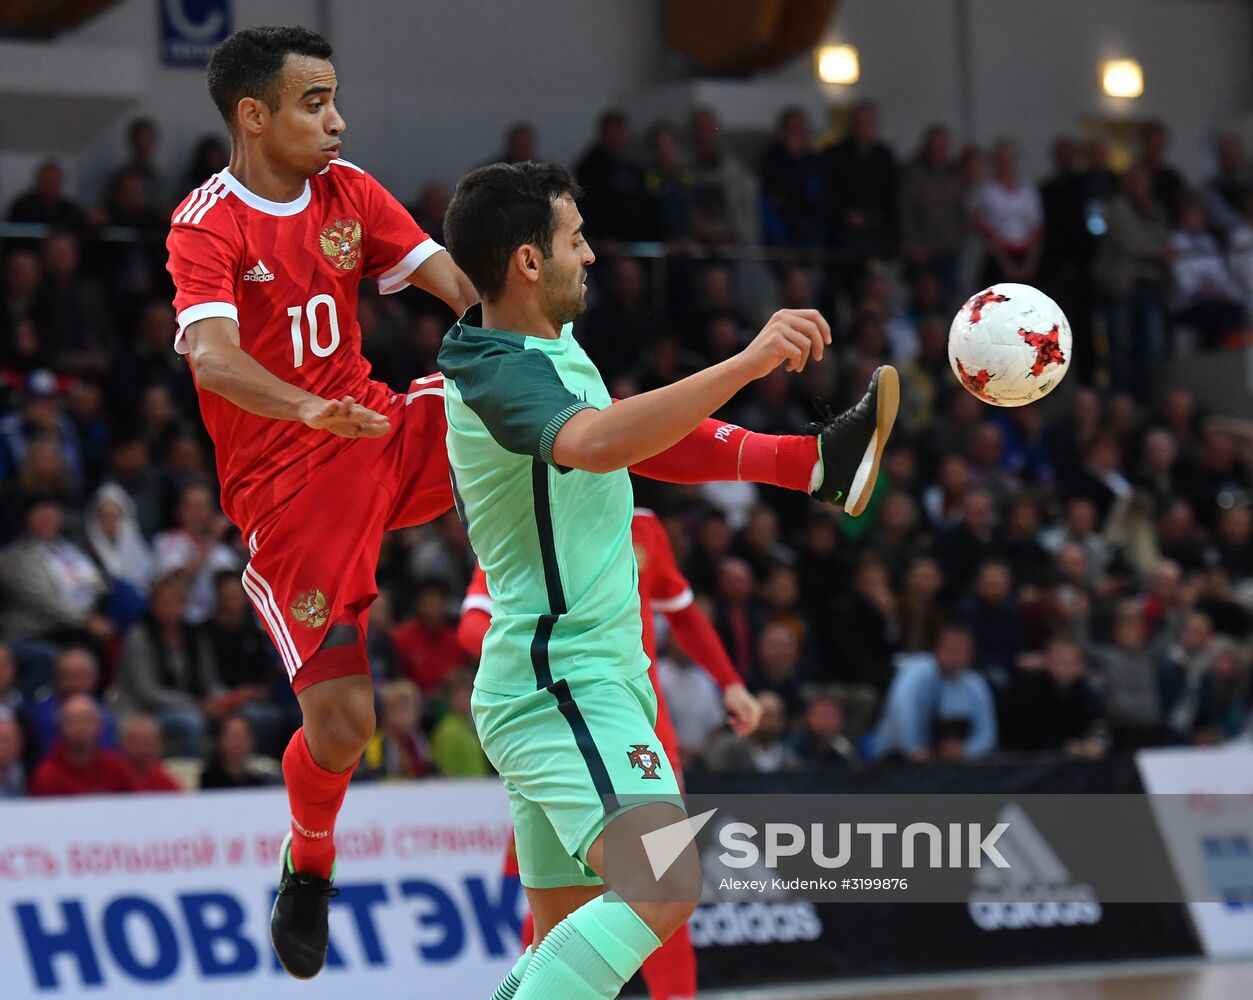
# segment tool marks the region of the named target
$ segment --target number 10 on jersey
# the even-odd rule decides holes
[[[294,357],[294,368],[300,368],[304,362],[304,347],[305,335],[302,326],[302,316],[307,320],[309,349],[315,356],[323,358],[330,356],[340,345],[340,332],[335,301],[330,295],[320,294],[311,298],[304,307],[298,305],[287,308],[287,313],[291,319],[291,335]],[[325,306],[330,333],[329,340],[324,346],[319,340],[318,306]]]

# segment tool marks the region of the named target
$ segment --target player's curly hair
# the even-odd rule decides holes
[[[333,52],[331,45],[321,35],[300,26],[270,25],[237,29],[215,49],[208,64],[207,81],[210,95],[229,127],[234,130],[236,108],[241,98],[250,97],[265,101],[273,112],[279,108],[278,83],[287,54],[292,54],[328,60]]]
[[[583,192],[569,172],[557,165],[532,162],[516,164],[491,164],[472,171],[459,182],[447,210],[444,227],[447,250],[484,300],[495,298],[503,290],[511,257],[519,247],[530,244],[538,247],[546,258],[551,256],[555,219],[554,202],[565,195],[578,199]]]

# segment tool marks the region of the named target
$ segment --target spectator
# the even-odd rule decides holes
[[[1100,702],[1094,687],[1086,675],[1084,661],[1079,646],[1069,639],[1061,638],[1052,641],[1042,657],[1026,657],[1011,674],[1003,730],[1003,744],[1008,749],[1030,752],[1064,753],[1084,757],[1100,757],[1105,750]]]
[[[0,799],[21,798],[26,792],[26,767],[23,754],[24,733],[15,719],[0,716]]]
[[[1243,144],[1237,135],[1228,132],[1220,135],[1217,141],[1218,172],[1206,182],[1203,193],[1206,210],[1216,229],[1224,238],[1229,240],[1234,230],[1243,224],[1245,202],[1253,193],[1253,171],[1248,162]]]
[[[12,721],[20,728],[22,739],[22,753],[26,771],[30,772],[37,762],[40,752],[38,731],[30,711],[30,706],[18,683],[18,664],[12,648],[7,644],[0,641],[0,721]]]
[[[80,206],[64,195],[64,172],[56,161],[46,160],[37,167],[31,188],[14,200],[9,209],[8,221],[14,223],[43,225],[53,229],[79,234],[84,229],[84,214]]]
[[[628,241],[647,237],[648,212],[643,169],[628,152],[629,133],[626,115],[615,109],[604,112],[599,121],[597,141],[580,160],[576,168],[576,179],[585,192],[580,204],[588,239],[607,241]]]
[[[1108,230],[1102,242],[1096,272],[1108,305],[1111,374],[1115,388],[1135,392],[1154,384],[1165,350],[1165,303],[1171,253],[1169,216],[1153,193],[1152,178],[1146,169],[1136,166],[1123,175],[1120,194],[1111,201],[1108,213]]]
[[[754,585],[752,571],[748,563],[739,558],[725,558],[718,566],[716,588],[716,609],[714,615],[714,623],[720,639],[740,675],[746,677],[751,675],[755,667],[754,636],[760,634],[764,611],[753,593]]]
[[[173,194],[178,195],[197,187],[228,166],[229,156],[229,149],[218,135],[206,135],[201,137],[194,148],[180,190]]]
[[[1181,173],[1166,161],[1166,153],[1169,143],[1169,132],[1165,125],[1158,120],[1147,124],[1144,132],[1142,153],[1137,165],[1144,170],[1149,180],[1152,196],[1172,221],[1177,220],[1183,199],[1187,191],[1187,185]]]
[[[147,442],[137,436],[122,436],[114,441],[110,450],[109,466],[104,480],[120,485],[134,503],[136,516],[140,530],[145,538],[151,539],[162,522],[166,494],[161,475],[153,463]]]
[[[153,587],[148,616],[129,630],[123,642],[116,681],[119,711],[152,714],[158,719],[168,749],[179,756],[199,758],[202,754],[207,724],[204,705],[224,693],[210,645],[202,632],[186,624],[186,586],[179,576],[162,577]]]
[[[1126,600],[1118,605],[1115,614],[1112,644],[1093,641],[1090,625],[1085,625],[1086,604],[1081,601],[1076,606],[1076,635],[1085,659],[1095,666],[1114,748],[1118,750],[1137,749],[1161,744],[1168,741],[1156,665],[1162,653],[1175,637],[1166,631],[1150,641],[1141,607],[1136,601]]]
[[[1013,592],[1013,578],[1009,566],[997,559],[985,563],[979,568],[972,592],[963,600],[959,617],[970,630],[975,642],[974,667],[996,691],[1003,692],[1008,686],[1012,670],[1022,649],[1023,622]]]
[[[121,735],[121,746],[122,754],[132,773],[132,790],[138,792],[182,791],[182,787],[169,773],[160,761],[161,736],[159,727],[153,717],[142,715],[133,715],[123,723]]]
[[[984,240],[987,254],[983,277],[984,285],[1006,282],[1034,283],[1043,248],[1044,223],[1043,207],[1038,189],[1020,177],[1017,146],[1007,140],[1000,140],[992,149],[993,177],[982,184],[974,196],[974,222],[976,230]]]
[[[470,703],[473,690],[473,675],[467,670],[457,670],[448,676],[446,683],[446,712],[431,732],[431,757],[439,773],[446,776],[469,778],[489,775],[491,770],[480,745],[470,713]]]
[[[1180,208],[1179,225],[1171,237],[1175,322],[1199,330],[1204,345],[1211,348],[1220,346],[1225,335],[1239,327],[1244,317],[1243,294],[1227,266],[1226,260],[1216,240],[1208,231],[1204,208],[1198,201],[1186,201]]]
[[[887,567],[880,559],[869,557],[860,562],[852,576],[852,586],[847,596],[837,604],[835,614],[839,653],[833,665],[833,677],[842,683],[872,689],[879,698],[886,692],[893,672],[892,659],[896,651],[901,629],[896,599],[892,590]]]
[[[765,626],[759,633],[758,650],[758,669],[748,677],[748,686],[755,693],[763,691],[772,692],[782,699],[789,715],[799,714],[804,702],[800,692],[801,670],[801,647],[795,631],[786,624],[774,623]]]
[[[897,162],[893,152],[879,137],[879,111],[871,102],[859,102],[849,111],[847,137],[822,152],[822,164],[829,207],[828,244],[846,256],[849,263],[834,276],[836,289],[850,291],[863,274],[867,261],[889,257],[895,251],[898,235],[899,187]]]
[[[367,745],[357,775],[362,780],[415,779],[427,777],[434,773],[430,748],[419,727],[421,712],[421,693],[413,681],[397,680],[386,685],[381,694],[382,714],[379,727]]]
[[[932,125],[926,132],[918,152],[901,174],[901,209],[902,253],[908,267],[924,269],[939,277],[947,300],[952,300],[957,280],[958,258],[966,231],[966,220],[962,197],[962,181],[958,168],[951,155],[949,130],[941,125]]]
[[[813,146],[809,120],[803,109],[794,106],[785,109],[780,115],[776,137],[767,148],[761,161],[762,237],[765,244],[795,247],[819,246],[823,236],[822,225],[823,187],[822,164]]]
[[[1204,704],[1212,698],[1214,635],[1213,625],[1208,616],[1200,612],[1189,612],[1175,640],[1164,652],[1158,664],[1158,681],[1166,724],[1174,738],[1182,742],[1192,742],[1200,737],[1215,714],[1212,705]]]
[[[699,761],[715,733],[725,724],[727,714],[719,686],[707,672],[675,648],[676,644],[671,642],[669,651],[659,656],[656,666],[658,679],[675,728],[681,757],[685,761]]]
[[[1205,710],[1195,720],[1195,740],[1200,743],[1212,743],[1240,737],[1253,719],[1253,687],[1248,652],[1230,638],[1220,636],[1213,641],[1211,656],[1212,664],[1208,675],[1202,704]]]
[[[81,268],[80,248],[77,238],[68,232],[53,232],[42,243],[43,279],[38,320],[41,336],[46,337],[59,370],[96,377],[106,375],[118,342],[111,308],[99,281]]]
[[[878,760],[902,758],[917,761],[933,760],[942,743],[948,745],[946,756],[953,752],[954,734],[960,733],[960,746],[955,749],[963,759],[976,759],[992,752],[997,746],[997,722],[992,694],[985,680],[973,670],[974,643],[970,632],[959,626],[947,626],[940,635],[934,653],[917,655],[901,663],[889,689],[881,720],[871,739],[873,756]]]
[[[159,134],[155,124],[150,118],[137,118],[130,123],[127,130],[128,157],[111,175],[107,186],[111,188],[116,178],[123,173],[135,172],[143,179],[145,201],[153,205],[164,206],[172,196],[167,187],[165,179],[156,163],[156,155],[159,142]]]
[[[999,550],[1013,577],[1021,585],[1040,585],[1049,569],[1050,558],[1048,553],[1039,542],[1041,513],[1039,501],[1031,494],[1020,493],[1010,500],[1005,522],[1005,528]]]
[[[113,586],[126,585],[139,600],[148,593],[155,572],[155,557],[140,530],[133,501],[121,487],[114,483],[106,483],[94,494],[87,511],[85,530],[89,551]]]
[[[41,260],[35,249],[19,245],[8,248],[2,260],[3,268],[0,272],[0,347],[4,351],[0,356],[0,367],[22,367],[16,334],[17,325],[25,321],[36,321],[39,307],[42,272]],[[28,367],[40,367],[36,363]]]
[[[656,333],[656,321],[645,299],[644,275],[639,261],[630,257],[620,257],[612,262],[610,285],[604,298],[588,310],[578,332],[578,339],[598,369],[607,376],[629,371],[637,361],[640,351],[649,347]]]
[[[495,159],[487,162],[499,162],[514,164],[532,161],[541,162],[537,156],[535,129],[529,122],[519,121],[511,124],[505,131],[501,152]]]
[[[186,611],[188,624],[202,624],[214,613],[214,578],[219,572],[241,569],[239,557],[224,541],[232,529],[230,523],[216,508],[212,491],[204,484],[191,484],[182,489],[175,512],[176,527],[157,534],[153,541],[157,559],[157,572],[164,577],[178,572],[188,580]]]
[[[124,759],[114,751],[104,747],[101,742],[102,727],[99,706],[87,695],[72,695],[61,705],[59,715],[59,739],[31,777],[29,791],[32,796],[55,796],[128,792],[134,790],[134,779]]]
[[[229,715],[221,721],[214,750],[208,758],[200,776],[200,788],[204,790],[258,787],[275,783],[276,776],[264,774],[256,768],[252,760],[253,742],[252,730],[247,718],[241,715]]]
[[[280,730],[289,712],[273,701],[274,692],[286,689],[286,678],[279,672],[273,648],[258,624],[238,573],[224,570],[215,576],[215,613],[203,627],[203,634],[224,691],[205,705],[211,716],[218,718],[231,714],[241,714],[246,717],[255,736],[255,745],[265,754],[279,757],[287,735]]]
[[[692,239],[716,246],[731,244],[751,244],[757,241],[756,203],[755,184],[747,169],[739,159],[724,149],[721,141],[719,123],[714,113],[706,108],[699,108],[690,116],[689,127],[692,157],[691,169]]]
[[[1234,583],[1239,584],[1253,578],[1253,508],[1246,506],[1233,506],[1220,513],[1217,535],[1214,546],[1212,558],[1226,570]]]
[[[779,773],[798,770],[802,764],[785,739],[787,717],[784,703],[774,692],[766,691],[758,695],[762,710],[760,723],[755,732],[748,736],[740,736],[731,732],[725,732],[713,742],[706,757],[706,766],[709,772],[742,775]]]
[[[114,627],[99,610],[106,591],[104,578],[88,555],[63,535],[63,511],[59,503],[41,500],[31,506],[25,517],[26,531],[22,538],[0,551],[0,591],[5,599],[0,604],[0,633],[12,640],[45,639],[58,642],[101,642],[113,636]]]
[[[1191,472],[1185,493],[1199,522],[1205,529],[1212,531],[1217,525],[1221,505],[1231,502],[1230,497],[1245,495],[1253,488],[1253,467],[1243,459],[1232,434],[1215,422],[1206,427],[1198,461]]]
[[[36,699],[29,712],[34,724],[40,755],[47,754],[57,738],[61,708],[69,697],[83,695],[90,697],[96,705],[99,712],[101,727],[101,745],[114,750],[118,744],[118,728],[114,716],[104,705],[98,695],[101,684],[100,668],[94,653],[83,647],[71,646],[60,651],[54,662],[51,689]]]
[[[692,187],[694,179],[691,169],[681,162],[678,137],[673,127],[665,122],[653,125],[648,134],[650,162],[645,178],[646,190],[651,201],[652,215],[650,238],[674,245],[680,245],[690,236],[692,217]],[[682,281],[682,273],[672,271],[672,276]]]
[[[843,716],[839,702],[829,694],[817,693],[807,701],[801,730],[789,740],[789,745],[803,767],[813,770],[822,771],[847,767],[858,763],[857,752],[851,741],[842,734]]]
[[[439,181],[435,181],[424,186],[419,193],[417,200],[409,210],[414,219],[428,236],[442,244],[444,239],[443,222],[451,196],[447,185]]]
[[[437,694],[448,676],[465,663],[466,657],[456,639],[456,619],[449,612],[449,592],[442,582],[431,579],[419,587],[414,604],[414,617],[397,626],[391,634],[397,673],[416,684],[423,694],[429,697]]]
[[[992,494],[981,490],[971,490],[965,495],[960,522],[938,535],[934,551],[943,573],[948,597],[952,599],[964,593],[974,579],[979,566],[997,554],[996,507]]]
[[[905,574],[904,585],[897,602],[897,617],[900,623],[899,650],[907,654],[932,650],[947,619],[939,602],[944,582],[938,563],[930,556],[918,556],[910,564]]]

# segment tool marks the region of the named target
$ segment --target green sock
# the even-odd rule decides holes
[[[491,1000],[513,1000],[524,976],[534,951],[533,947],[528,947],[520,957],[511,971],[492,996]]]
[[[660,943],[655,934],[627,904],[598,898],[583,905],[550,931],[534,954],[515,1000],[612,1000]]]

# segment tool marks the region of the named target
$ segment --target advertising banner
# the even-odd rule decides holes
[[[352,788],[338,823],[339,893],[330,906],[331,948],[325,970],[313,981],[297,982],[279,968],[269,941],[269,915],[278,878],[278,850],[286,830],[287,802],[283,789],[18,801],[0,805],[0,995],[7,1000],[70,997],[256,1000],[490,996],[516,959],[523,898],[516,880],[502,877],[502,861],[510,833],[507,801],[498,781],[437,781]]]

